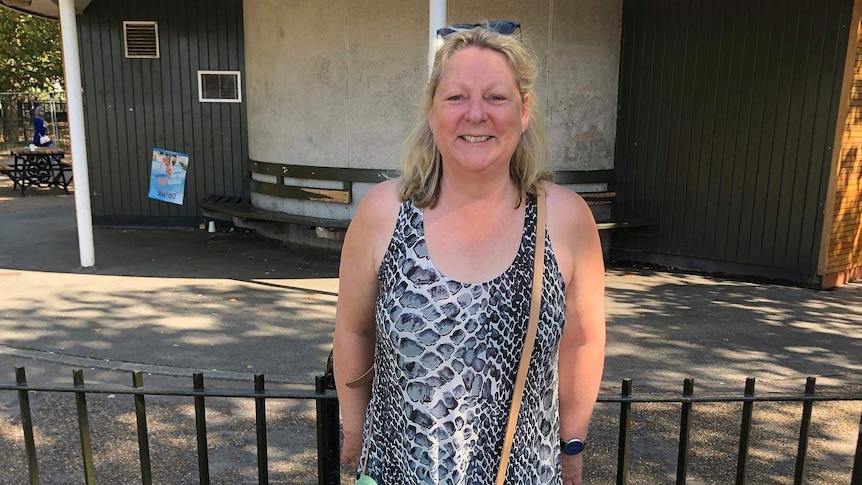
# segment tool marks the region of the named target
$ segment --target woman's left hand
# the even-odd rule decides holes
[[[562,476],[563,478],[562,485],[582,485],[582,477],[583,455],[579,454],[574,456],[562,455]]]

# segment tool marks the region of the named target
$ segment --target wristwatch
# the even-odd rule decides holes
[[[584,451],[585,445],[583,441],[579,439],[575,438],[567,441],[560,439],[560,448],[562,453],[566,455],[572,456],[577,455]]]

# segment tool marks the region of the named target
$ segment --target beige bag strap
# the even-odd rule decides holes
[[[496,484],[500,485],[504,483],[514,436],[531,358],[536,336],[540,311],[543,281],[545,244],[545,193],[540,187],[537,194],[537,208],[536,239],[534,259],[534,269],[529,319],[517,376],[515,381],[512,401],[508,419],[501,457],[497,474]]]
[[[346,387],[351,388],[356,388],[361,387],[372,382],[375,373],[374,370],[374,364],[370,368],[360,376],[352,380],[345,383]]]

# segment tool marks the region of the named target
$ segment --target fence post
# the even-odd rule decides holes
[[[209,471],[206,420],[206,415],[203,374],[196,371],[193,375],[193,383],[195,394],[194,398],[195,414],[195,419],[197,442],[197,449],[199,473],[199,480],[201,485],[209,485],[210,481]]]
[[[340,481],[340,439],[338,415],[338,400],[329,400],[319,397],[316,399],[317,427],[318,475],[318,485],[338,485]],[[326,396],[326,376],[315,376],[315,391],[318,396]]]
[[[738,460],[736,478],[736,485],[742,485],[744,484],[747,467],[747,459],[749,447],[751,426],[752,420],[754,403],[753,399],[746,399],[743,404],[743,409],[740,436]],[[755,378],[748,377],[746,381],[744,396],[753,398],[755,393]]]
[[[862,414],[860,414],[860,424],[858,430],[857,443],[851,479],[851,485],[862,485]]]
[[[686,481],[688,457],[689,453],[689,443],[693,402],[682,402],[682,408],[679,444],[676,485],[685,485]],[[691,397],[693,393],[694,379],[688,378],[684,380],[684,386],[683,397]]]
[[[794,485],[801,485],[803,482],[805,462],[809,437],[809,432],[813,406],[813,400],[806,400],[803,404],[803,413],[800,427],[800,431],[794,478]],[[815,377],[808,377],[806,383],[805,396],[814,396],[815,390],[816,381]]]
[[[95,483],[93,458],[89,423],[86,400],[86,394],[84,387],[83,371],[81,369],[73,370],[73,382],[76,389],[75,394],[76,406],[78,418],[79,433],[84,467],[85,481],[86,485],[94,485]]]
[[[627,479],[629,456],[630,435],[632,407],[630,402],[624,400],[632,396],[632,379],[627,378],[622,381],[622,385],[620,411],[618,449],[617,476],[616,485],[627,485]]]
[[[26,389],[27,385],[25,367],[16,367],[16,384],[24,389],[18,390],[18,397],[27,458],[29,478],[30,485],[40,485],[40,479],[38,470],[36,450],[34,438],[33,427],[28,391]]]
[[[152,485],[152,478],[150,454],[149,448],[147,419],[144,394],[135,394],[134,399],[137,429],[141,475],[143,485]],[[144,386],[142,372],[136,370],[133,374],[133,388],[141,390]]]
[[[266,411],[265,394],[265,376],[257,373],[254,377],[255,399],[256,432],[257,444],[257,460],[259,480],[259,484],[263,485],[269,483],[268,478],[268,461]]]

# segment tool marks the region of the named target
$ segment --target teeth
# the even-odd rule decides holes
[[[464,135],[462,138],[471,143],[477,143],[486,141],[491,137],[489,136],[476,136]]]

